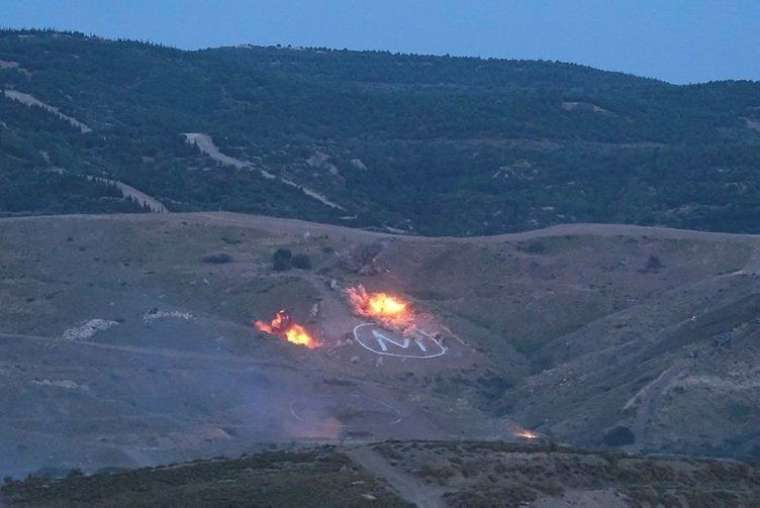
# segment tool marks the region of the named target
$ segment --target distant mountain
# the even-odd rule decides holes
[[[146,206],[124,197],[116,183],[126,184],[156,199],[171,211],[231,210],[429,234],[471,235],[524,230],[558,223],[581,222],[656,224],[700,229],[759,233],[760,227],[760,83],[731,81],[682,86],[565,63],[401,55],[382,52],[243,46],[189,52],[145,43],[107,40],[78,34],[47,31],[1,31],[0,46],[0,214],[142,211]]]

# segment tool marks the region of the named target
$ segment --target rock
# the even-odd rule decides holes
[[[350,161],[351,165],[357,169],[364,171],[368,169],[361,159],[357,158],[355,158]]]
[[[89,339],[98,332],[107,330],[113,326],[118,325],[119,322],[97,318],[89,320],[77,327],[68,329],[63,332],[63,339],[72,341]]]
[[[382,242],[374,242],[369,244],[362,244],[354,247],[341,255],[341,261],[344,268],[348,271],[364,275],[373,275],[382,272],[377,262],[379,256],[387,246]]]

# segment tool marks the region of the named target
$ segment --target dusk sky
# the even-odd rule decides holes
[[[337,48],[390,50],[396,52],[555,60],[579,63],[607,70],[616,70],[678,83],[728,79],[760,79],[760,0],[701,1],[697,0],[490,0],[214,0],[0,0],[0,25],[13,28],[44,27],[79,31],[103,36],[147,40],[188,49],[240,44],[318,46]]]

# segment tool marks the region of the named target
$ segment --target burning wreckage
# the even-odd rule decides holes
[[[256,329],[262,332],[279,337],[291,343],[313,349],[320,345],[306,330],[302,325],[294,322],[284,309],[277,312],[272,320],[268,322],[257,320],[253,323]]]
[[[344,289],[345,297],[352,313],[357,316],[369,319],[378,325],[404,335],[412,334],[416,331],[415,316],[408,301],[400,297],[384,292],[368,292],[363,285]],[[276,313],[270,321],[254,320],[253,325],[258,331],[275,336],[290,343],[314,349],[322,345],[304,326],[294,321],[284,308]]]
[[[367,321],[355,327],[354,331],[357,343],[378,354],[408,358],[433,358],[441,356],[448,350],[442,343],[441,334],[428,331],[438,329],[462,342],[451,330],[440,324],[435,323],[435,319],[428,315],[415,312],[410,302],[402,297],[386,292],[369,292],[361,285],[346,288],[342,292],[351,314]],[[293,344],[311,349],[318,348],[325,345],[302,325],[298,323],[284,310],[279,310],[270,321],[254,321],[254,325],[257,330],[277,337]],[[503,429],[517,439],[530,441],[542,438],[540,434],[521,426],[510,419],[505,419]],[[363,342],[361,335],[356,335],[356,330],[367,326],[378,340],[378,347],[373,349]],[[390,352],[383,347],[388,342],[400,347],[403,354]],[[414,344],[420,347],[421,351],[414,350]],[[439,350],[433,349],[434,344]],[[389,336],[385,336],[386,330]]]
[[[411,326],[414,317],[408,302],[398,297],[382,292],[368,293],[363,286],[359,286],[345,289],[346,296],[354,314],[371,319],[383,326],[399,331],[404,332]]]

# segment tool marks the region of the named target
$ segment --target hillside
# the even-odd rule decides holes
[[[502,442],[476,442],[392,441],[369,446],[307,448],[298,450],[275,450],[233,459],[200,460],[189,463],[128,471],[103,472],[89,477],[75,472],[60,480],[39,476],[7,483],[0,491],[12,507],[68,507],[215,506],[321,506],[446,507],[619,508],[652,506],[707,507],[751,507],[760,496],[760,468],[738,463],[671,457],[644,457],[584,451],[565,447],[516,445]]]
[[[198,213],[35,217],[0,219],[0,470],[18,476],[44,468],[96,470],[106,466],[135,467],[259,450],[262,443],[315,442],[352,443],[392,439],[463,439],[519,441],[539,437],[576,446],[752,459],[760,457],[760,439],[756,426],[760,396],[757,380],[759,316],[758,237],[630,226],[574,225],[490,237],[436,238],[392,235],[322,224],[229,213]],[[343,290],[361,284],[371,291],[389,292],[410,301],[414,326],[407,335],[356,314]],[[292,344],[255,329],[253,320],[268,320],[283,308],[316,340],[313,349]],[[274,270],[278,249],[289,249],[295,268]]]
[[[122,195],[113,182],[130,185],[174,211],[226,210],[305,219],[361,227],[388,228],[428,235],[476,235],[526,230],[562,223],[594,222],[656,225],[729,232],[760,232],[760,175],[760,84],[749,82],[718,82],[684,87],[565,63],[399,55],[380,52],[245,46],[189,52],[131,41],[113,41],[76,34],[38,31],[2,31],[0,43],[0,214],[144,211],[142,207]]]

